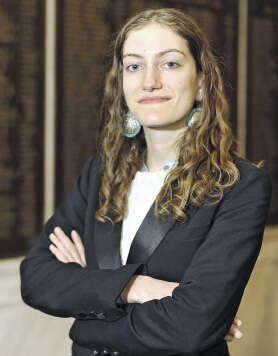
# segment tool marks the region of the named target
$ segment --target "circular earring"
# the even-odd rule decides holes
[[[122,134],[127,137],[130,138],[134,137],[139,133],[141,129],[141,125],[140,123],[133,115],[129,110],[123,117],[123,130]]]
[[[202,107],[197,107],[193,109],[192,110],[188,116],[187,126],[191,129],[194,124],[202,119],[202,114],[203,110]]]

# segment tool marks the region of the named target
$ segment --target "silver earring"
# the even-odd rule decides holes
[[[140,122],[136,119],[130,111],[128,111],[123,117],[123,130],[122,134],[127,137],[130,138],[134,137],[140,132],[141,128],[141,126]]]
[[[192,110],[188,116],[187,126],[191,129],[194,124],[202,119],[202,114],[203,110],[202,107],[197,107],[193,109]]]

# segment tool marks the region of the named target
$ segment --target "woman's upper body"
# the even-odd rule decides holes
[[[49,314],[61,317],[72,317],[76,319],[70,332],[70,336],[77,344],[89,349],[102,348],[119,351],[123,355],[141,354],[160,355],[168,355],[203,352],[213,346],[219,347],[236,314],[244,289],[260,250],[265,222],[270,199],[271,189],[269,177],[263,170],[241,160],[237,162],[241,175],[239,183],[228,189],[220,203],[190,208],[188,222],[156,220],[153,205],[134,238],[127,263],[122,265],[119,249],[122,221],[113,225],[109,222],[101,223],[94,218],[97,207],[101,173],[101,165],[99,157],[87,161],[68,199],[62,203],[44,227],[39,239],[21,264],[22,294],[24,301],[31,306]],[[179,282],[179,286],[173,291],[172,297],[167,297],[141,304],[131,303],[124,307],[117,304],[117,299],[124,287],[134,274],[141,274],[169,281]],[[48,236],[56,226],[60,226],[69,237],[71,230],[76,229],[82,238],[85,248],[87,267],[83,268],[76,263],[60,263],[51,253],[48,248],[50,243]]]
[[[268,173],[238,156],[228,119],[228,108],[224,93],[220,71],[204,34],[190,17],[175,9],[144,10],[126,23],[115,40],[113,63],[106,80],[102,112],[104,123],[102,130],[100,155],[88,159],[69,196],[46,223],[36,244],[27,255],[20,267],[22,297],[27,304],[52,315],[76,318],[69,335],[84,350],[77,351],[78,356],[102,347],[126,355],[170,355],[181,354],[228,355],[227,346],[223,339],[234,319],[245,288],[259,253],[271,197],[271,184]],[[171,296],[142,303],[118,304],[118,298],[133,275],[144,275],[159,279],[178,283]],[[51,253],[49,235],[58,225],[69,237],[73,229],[79,233],[84,244],[87,264],[86,269],[75,263],[61,263]],[[161,189],[156,188],[144,201],[150,208],[137,211],[133,193],[129,194],[138,177],[138,172],[145,163],[150,172],[156,172],[167,160],[174,160],[178,163],[160,181]],[[140,194],[149,194],[144,185]]]

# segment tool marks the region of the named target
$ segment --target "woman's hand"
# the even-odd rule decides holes
[[[240,338],[244,335],[243,334],[239,329],[238,326],[242,325],[242,321],[237,317],[236,316],[231,327],[228,333],[225,337],[224,339],[229,342],[233,341],[236,338]]]
[[[139,275],[134,275],[129,281],[123,291],[121,295],[128,303],[143,303],[155,299],[160,299],[167,296],[172,296],[173,290],[180,284],[173,282],[169,282],[162,280],[156,279],[149,276]],[[228,333],[224,339],[229,342],[233,341],[236,338],[241,338],[243,334],[240,331],[238,327],[243,323],[237,316],[234,320]]]
[[[66,235],[60,227],[55,227],[54,232],[49,235],[49,237],[52,243],[49,247],[50,251],[55,255],[58,260],[64,263],[73,262],[80,264],[83,268],[86,267],[85,250],[81,239],[78,233],[74,229],[71,233],[72,240]]]

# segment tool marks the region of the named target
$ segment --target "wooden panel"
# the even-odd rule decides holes
[[[26,2],[18,1],[3,0],[0,4],[0,81],[1,85],[0,98],[0,194],[1,201],[0,208],[1,225],[0,238],[1,247],[0,257],[14,256],[24,253],[37,234],[40,227],[42,214],[42,125],[43,121],[42,110],[42,78],[43,68],[42,57],[43,53],[42,8],[43,2],[32,0]]]
[[[277,99],[278,93],[278,60],[277,62],[278,50],[277,36],[278,30],[278,5],[277,1],[258,1],[254,2],[250,1],[249,20],[250,25],[249,32],[249,51],[248,62],[249,66],[248,81],[248,114],[247,137],[247,157],[253,161],[266,160],[266,167],[269,171],[273,180],[273,198],[268,223],[272,225],[278,225],[278,152],[277,148],[278,136],[278,103]]]

